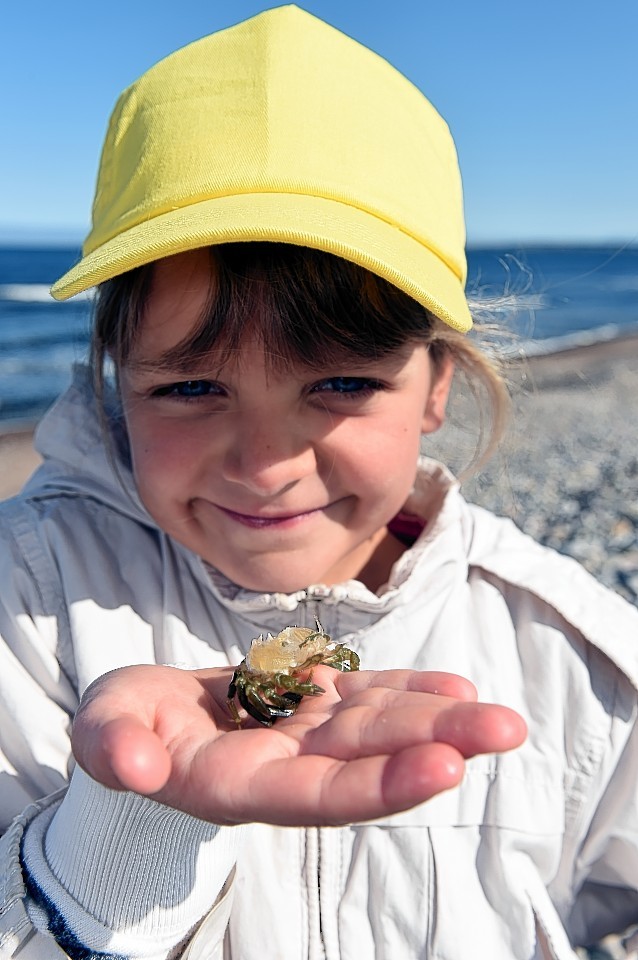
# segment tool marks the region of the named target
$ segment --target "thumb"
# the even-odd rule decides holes
[[[167,751],[157,735],[134,716],[124,715],[101,724],[94,723],[84,714],[80,712],[73,726],[72,739],[73,753],[78,763],[89,775],[109,788],[119,790],[129,790],[145,795],[156,793],[165,786],[171,771],[171,761]]]

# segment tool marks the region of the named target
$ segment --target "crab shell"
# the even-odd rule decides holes
[[[332,653],[338,646],[329,635],[320,631],[299,627],[287,627],[276,636],[269,634],[264,639],[262,635],[253,641],[245,659],[245,664],[248,671],[252,673],[289,674],[301,668],[315,656]]]

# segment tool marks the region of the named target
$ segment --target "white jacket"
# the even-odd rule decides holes
[[[159,530],[138,501],[116,428],[117,475],[104,448],[85,371],[79,370],[74,385],[41,424],[36,441],[46,460],[21,495],[0,510],[0,832],[0,954],[25,960],[98,955],[166,957],[174,943],[188,960],[285,960],[289,958],[487,960],[574,957],[573,947],[638,921],[638,614],[627,603],[595,583],[577,564],[537,545],[508,522],[465,503],[445,469],[425,460],[407,510],[426,519],[425,531],[394,567],[389,584],[375,596],[358,582],[308,588],[293,595],[258,595],[233,585]],[[239,663],[255,635],[293,623],[310,625],[317,614],[328,633],[358,651],[365,669],[404,667],[452,671],[475,682],[481,699],[511,706],[526,718],[530,736],[518,751],[470,760],[461,786],[403,814],[341,828],[214,827],[135,795],[112,793],[76,771],[68,794],[70,721],[83,690],[94,678],[117,666],[143,662],[199,667]],[[96,952],[78,952],[77,941]]]

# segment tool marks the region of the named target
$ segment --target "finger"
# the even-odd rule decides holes
[[[135,717],[121,716],[98,726],[81,720],[74,727],[72,739],[74,755],[77,761],[90,776],[112,789],[131,790],[146,795],[157,793],[166,783],[171,773],[171,760],[164,746],[156,734]]]
[[[404,670],[403,669],[379,671],[360,671],[353,673],[339,674],[333,680],[341,696],[346,697],[359,690],[380,686],[393,689],[435,694],[465,701],[477,701],[477,688],[467,679],[458,675],[445,672]]]
[[[243,791],[240,798],[243,806],[239,819],[291,826],[307,826],[338,825],[381,818],[408,809],[443,791],[457,786],[464,773],[464,758],[451,746],[435,743],[413,747],[394,756],[367,757],[349,762],[335,761],[329,758],[299,757],[293,762],[272,762],[264,766],[257,777],[253,778],[251,792]],[[251,803],[252,792],[259,797],[259,803]]]
[[[409,747],[432,742],[442,742],[454,747],[466,758],[479,753],[501,752],[518,746],[525,739],[526,727],[521,717],[509,708],[494,705],[461,702],[429,694],[401,693],[379,689],[366,691],[338,706],[330,720],[320,725],[315,725],[311,706],[299,710],[298,721],[309,725],[302,743],[302,752],[314,752],[345,760],[366,756],[396,753]]]
[[[479,703],[474,704],[458,703],[451,708],[440,713],[436,718],[433,731],[434,739],[447,743],[455,747],[467,758],[477,754],[503,752],[516,748],[523,743],[527,735],[527,727],[523,718],[515,711],[507,707],[493,704]]]
[[[409,748],[391,756],[365,759],[348,763],[338,769],[328,790],[324,790],[324,809],[329,810],[332,824],[374,819],[391,815],[411,808],[428,800],[446,790],[454,788],[461,782],[465,769],[464,759],[454,748],[442,743],[428,743]]]
[[[478,696],[477,689],[471,681],[459,675],[444,672],[426,671],[414,671],[409,689],[415,691],[426,692],[469,702],[477,701]]]

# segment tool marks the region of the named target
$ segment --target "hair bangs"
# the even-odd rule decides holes
[[[261,344],[271,369],[280,370],[292,365],[320,368],[347,360],[375,360],[396,352],[410,340],[428,340],[433,321],[423,307],[380,279],[345,260],[305,248],[269,243],[238,243],[210,249],[211,278],[208,298],[199,323],[193,331],[162,358],[162,366],[182,366],[189,360],[196,362],[214,355],[216,362],[223,364],[239,353],[243,342],[250,338]]]

